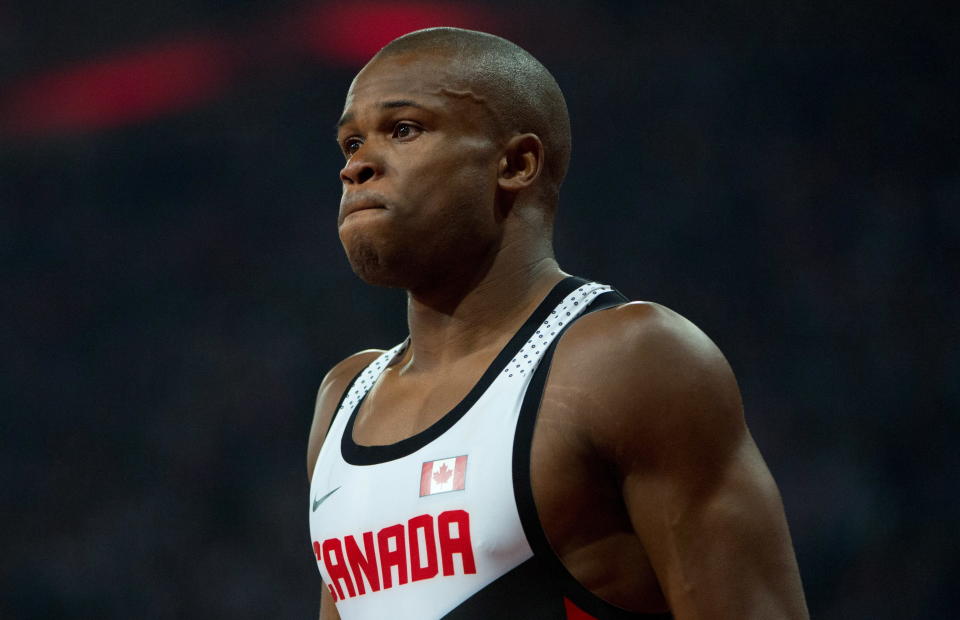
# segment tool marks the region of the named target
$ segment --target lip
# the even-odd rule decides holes
[[[353,200],[343,203],[340,208],[338,224],[342,224],[349,216],[360,211],[380,209],[386,209],[385,205],[375,200],[367,199],[361,199],[359,200]]]

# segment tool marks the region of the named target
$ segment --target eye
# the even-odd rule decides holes
[[[419,127],[407,122],[398,122],[394,127],[392,137],[401,140],[406,140],[411,139],[419,135],[423,130]]]
[[[342,148],[345,155],[349,157],[355,153],[359,149],[362,144],[361,140],[357,138],[351,137],[343,141]]]

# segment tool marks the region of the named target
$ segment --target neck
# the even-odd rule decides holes
[[[565,277],[548,247],[532,252],[518,252],[502,247],[486,267],[449,279],[448,283],[426,290],[408,291],[408,324],[410,332],[410,344],[401,361],[403,372],[427,371],[446,366],[473,355],[497,351],[505,344],[557,282]]]

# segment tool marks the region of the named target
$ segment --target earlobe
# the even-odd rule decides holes
[[[531,133],[513,136],[508,142],[499,163],[498,185],[504,190],[512,192],[517,192],[533,185],[543,169],[544,150],[542,142],[539,137]]]

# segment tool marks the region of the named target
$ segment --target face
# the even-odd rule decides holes
[[[357,75],[347,95],[344,112],[338,125],[337,140],[347,162],[340,174],[343,189],[338,220],[339,235],[354,271],[368,283],[414,289],[442,281],[483,262],[498,245],[500,231],[495,204],[499,150],[486,100],[457,77],[455,64],[440,57],[406,54],[375,60]]]

